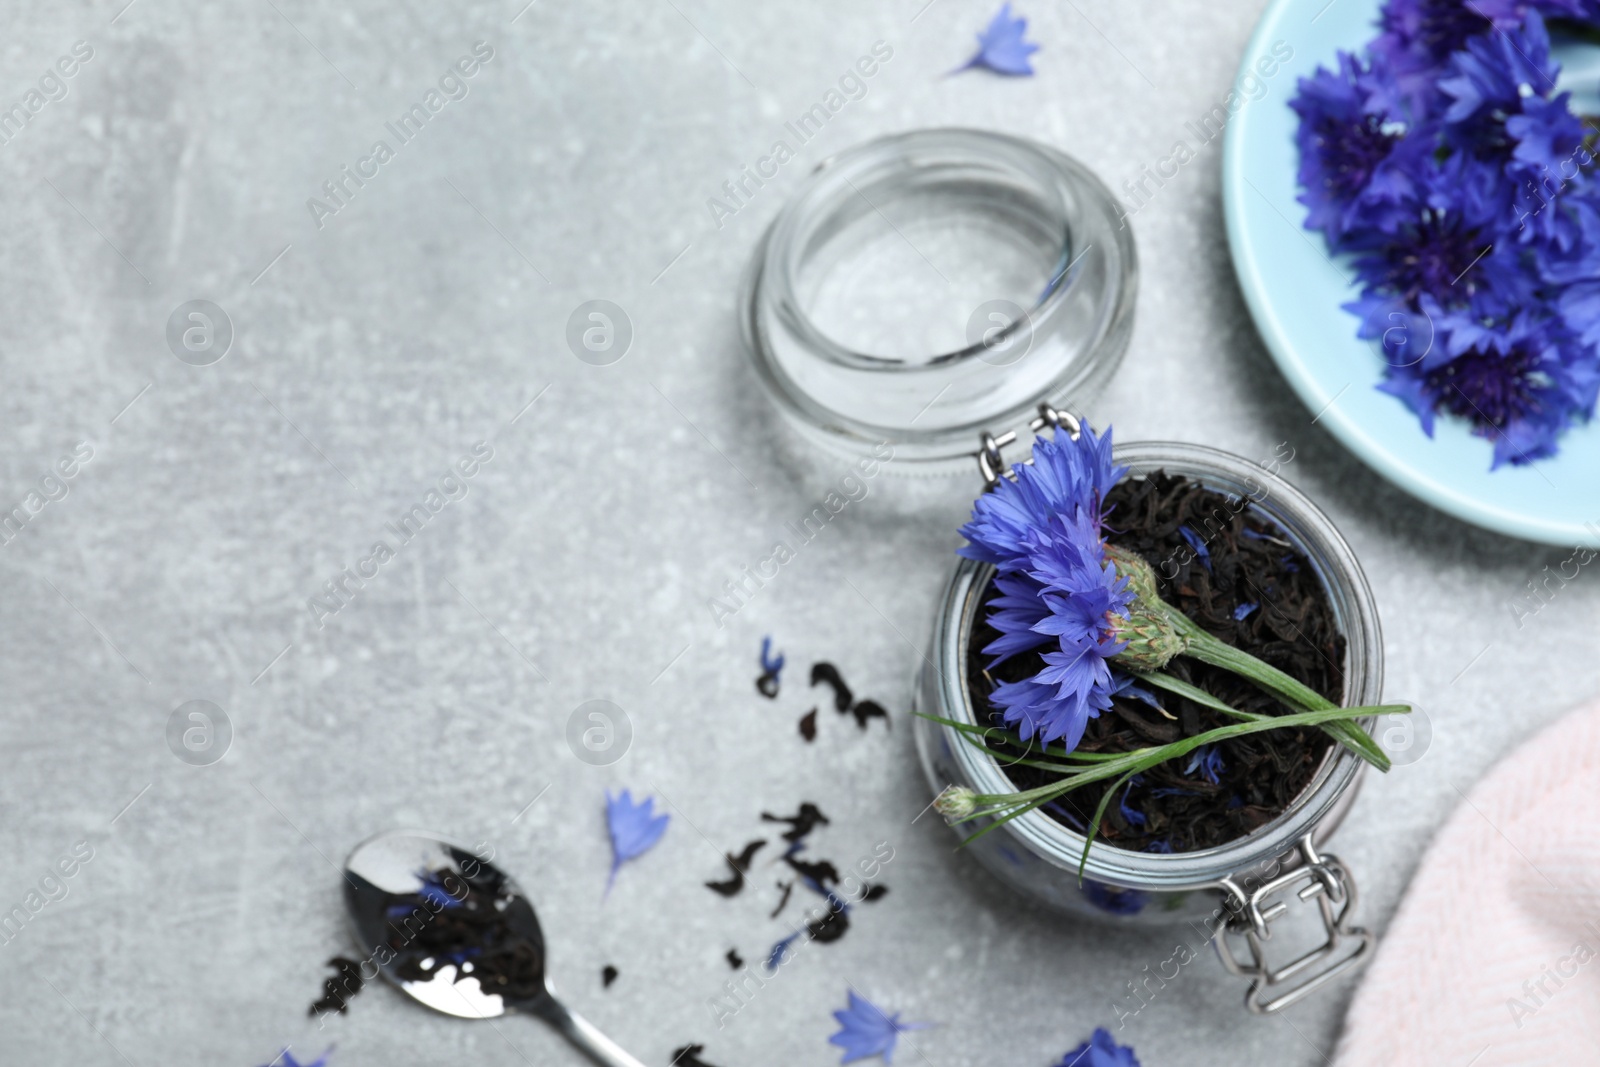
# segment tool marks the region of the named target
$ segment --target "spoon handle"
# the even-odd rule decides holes
[[[642,1063],[612,1041],[586,1020],[552,998],[547,997],[539,1007],[538,1014],[556,1028],[577,1048],[603,1067],[646,1067]]]

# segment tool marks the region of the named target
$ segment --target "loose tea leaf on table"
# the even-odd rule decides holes
[[[342,957],[334,957],[327,962],[327,966],[334,968],[336,974],[324,980],[322,997],[311,1004],[308,1014],[313,1016],[332,1011],[347,1013],[348,1001],[363,988],[364,983],[358,962]]]

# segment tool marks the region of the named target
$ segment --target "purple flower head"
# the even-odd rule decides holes
[[[1089,1040],[1065,1055],[1056,1067],[1141,1067],[1131,1047],[1119,1045],[1105,1028],[1097,1028]]]
[[[1016,482],[1004,480],[974,503],[973,518],[961,531],[970,541],[959,554],[997,567],[996,587],[1001,595],[994,603],[989,622],[1002,635],[984,648],[994,666],[1020,652],[1052,645],[1043,655],[1044,669],[1029,679],[999,684],[990,698],[1023,740],[1061,741],[1069,751],[1077,745],[1089,719],[1108,707],[1115,684],[1107,661],[1124,647],[1111,630],[1114,618],[1125,616],[1134,595],[1106,558],[1101,529],[1103,496],[1127,471],[1111,462],[1111,430],[1099,437],[1085,425],[1076,441],[1065,434],[1036,440],[1033,464],[1018,467]]]
[[[912,1030],[928,1028],[928,1023],[901,1023],[899,1013],[889,1016],[852,990],[848,994],[848,1007],[833,1014],[841,1029],[829,1038],[829,1043],[844,1049],[841,1065],[880,1055],[886,1064],[891,1064],[899,1034]]]
[[[1511,192],[1501,167],[1478,160],[1465,153],[1456,153],[1440,164],[1431,155],[1412,165],[1410,174],[1416,193],[1405,202],[1406,218],[1389,230],[1365,230],[1352,234],[1347,243],[1357,254],[1354,265],[1365,286],[1362,299],[1345,307],[1364,318],[1361,337],[1378,338],[1394,324],[1388,315],[1396,298],[1411,308],[1421,307],[1424,299],[1444,309],[1462,309],[1478,320],[1500,318],[1534,299],[1535,281],[1522,267],[1517,242],[1509,231],[1515,228]]]
[[[1493,466],[1526,464],[1554,454],[1558,435],[1572,422],[1584,419],[1593,411],[1600,382],[1600,365],[1590,355],[1577,358],[1563,356],[1562,331],[1552,323],[1537,324],[1528,316],[1518,316],[1508,328],[1485,337],[1469,348],[1412,367],[1390,368],[1380,389],[1401,399],[1417,413],[1431,436],[1434,411],[1444,411],[1467,420],[1476,434],[1494,442]],[[1593,353],[1575,339],[1567,338],[1565,347]]]
[[[1403,216],[1403,201],[1416,191],[1408,166],[1427,150],[1423,138],[1402,136],[1402,128],[1389,111],[1374,102],[1383,95],[1375,89],[1378,78],[1355,57],[1341,51],[1337,74],[1320,67],[1310,78],[1302,78],[1291,106],[1301,118],[1296,136],[1301,155],[1299,178],[1304,191],[1298,199],[1309,209],[1306,226],[1322,231],[1334,247],[1340,246],[1348,233],[1358,228],[1391,229]]]
[[[1027,26],[1026,18],[1012,17],[1008,1],[994,16],[984,31],[978,35],[978,52],[960,70],[981,67],[1003,75],[1014,76],[1028,76],[1034,73],[1029,57],[1040,47],[1024,40]]]
[[[608,894],[623,863],[638,857],[651,848],[659,841],[670,820],[666,813],[655,814],[654,809],[654,798],[648,797],[636,804],[626,788],[617,796],[607,792],[606,814],[613,855],[613,860],[606,888]]]

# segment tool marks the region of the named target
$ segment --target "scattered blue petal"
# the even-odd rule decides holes
[[[1232,810],[1244,806],[1244,799],[1240,796],[1236,794],[1228,798],[1227,809]]]
[[[1142,775],[1135,774],[1129,780],[1118,801],[1119,812],[1129,825],[1143,827],[1148,821],[1144,813],[1127,805],[1127,798],[1132,788],[1142,783]]]
[[[1157,838],[1148,843],[1143,850],[1144,852],[1158,854],[1172,854],[1174,850],[1170,840],[1166,838]]]
[[[763,672],[776,678],[781,672],[785,663],[785,656],[781,652],[774,658],[770,655],[772,640],[770,636],[763,636],[762,643],[760,661]]]
[[[1131,676],[1126,675],[1114,670],[1112,674],[1112,687],[1109,692],[1111,696],[1124,696],[1138,700],[1160,712],[1167,714],[1157,697],[1150,691],[1136,684]]]
[[[606,889],[608,895],[621,864],[636,858],[654,846],[661,838],[669,821],[667,813],[655,814],[653,798],[648,797],[636,804],[626,788],[614,797],[608,790],[606,813],[613,854],[613,861]]]
[[[846,1009],[832,1013],[841,1028],[828,1041],[844,1050],[841,1065],[880,1055],[886,1064],[891,1064],[899,1034],[910,1030],[926,1028],[928,1023],[901,1023],[899,1013],[888,1015],[850,990]]]
[[[1211,557],[1206,540],[1186,525],[1180,525],[1179,533],[1195,553],[1197,557],[1209,572],[1212,568]]]
[[[268,1064],[262,1065],[262,1067],[326,1067],[328,1055],[332,1051],[331,1047],[315,1060],[304,1063],[297,1061],[287,1046]]]
[[[1109,914],[1125,916],[1137,914],[1142,911],[1149,901],[1147,895],[1140,890],[1115,887],[1087,879],[1082,882],[1081,891],[1091,905]]]
[[[775,943],[766,960],[765,965],[768,972],[775,972],[781,964],[785,962],[785,958],[794,942],[804,933],[803,929],[795,932]]]
[[[1232,614],[1235,621],[1241,621],[1257,610],[1259,605],[1254,602],[1243,602],[1234,609]]]
[[[1012,17],[1009,1],[997,12],[983,32],[978,35],[978,52],[960,70],[982,67],[997,73],[1010,76],[1028,76],[1034,73],[1029,57],[1040,47],[1023,39],[1027,28],[1027,19],[1019,17]]]
[[[1203,779],[1213,785],[1219,784],[1220,776],[1225,769],[1221,753],[1215,745],[1203,745],[1193,751],[1185,767],[1185,774],[1194,774],[1198,770]]]
[[[1066,1054],[1056,1067],[1141,1067],[1131,1047],[1119,1045],[1105,1028],[1097,1028],[1089,1040]]]

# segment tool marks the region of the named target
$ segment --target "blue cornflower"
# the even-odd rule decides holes
[[[959,554],[997,567],[996,588],[1001,593],[988,620],[1002,635],[985,648],[993,666],[1022,651],[1054,645],[1042,655],[1046,667],[1029,679],[999,684],[990,698],[1023,740],[1062,741],[1068,751],[1077,745],[1089,719],[1109,707],[1114,684],[1108,661],[1125,647],[1114,630],[1115,619],[1126,616],[1134,594],[1107,558],[1101,527],[1104,495],[1127,471],[1112,462],[1112,431],[1099,435],[1085,425],[1076,441],[1065,434],[1036,440],[1033,464],[1017,467],[1017,481],[1004,480],[974,503],[973,518],[961,531],[969,540]]]
[[[659,841],[669,823],[669,816],[665,813],[656,814],[654,810],[654,798],[648,797],[637,803],[632,798],[629,790],[625,789],[615,797],[607,790],[606,816],[614,856],[606,889],[608,895],[622,864],[643,854]]]
[[[1493,465],[1524,464],[1555,454],[1557,437],[1575,419],[1587,418],[1594,408],[1600,384],[1600,364],[1591,359],[1564,359],[1553,337],[1557,331],[1551,323],[1539,324],[1526,315],[1517,317],[1506,332],[1466,351],[1411,367],[1389,368],[1380,389],[1403,400],[1418,416],[1425,432],[1432,436],[1434,411],[1444,410],[1468,420],[1475,433],[1494,442]]]
[[[986,28],[978,37],[978,52],[957,71],[981,67],[1003,75],[1016,76],[1028,76],[1034,73],[1029,57],[1040,47],[1023,39],[1027,29],[1027,19],[1019,17],[1012,17],[1009,1],[995,14]]]
[[[1221,753],[1215,745],[1203,745],[1192,751],[1183,773],[1192,775],[1198,770],[1203,779],[1213,785],[1219,784],[1221,775],[1225,768]]]
[[[1587,0],[1387,0],[1365,60],[1341,54],[1339,69],[1302,80],[1294,106],[1299,115],[1300,176],[1309,227],[1322,230],[1334,250],[1349,253],[1362,286],[1359,298],[1345,306],[1360,319],[1357,336],[1383,343],[1386,364],[1381,389],[1406,403],[1430,437],[1438,414],[1458,416],[1495,445],[1492,465],[1521,464],[1552,455],[1564,430],[1593,416],[1600,384],[1600,191],[1589,131],[1566,93],[1558,93],[1545,17],[1562,17],[1600,28],[1600,2]]]
[[[921,1023],[901,1023],[899,1013],[888,1015],[852,990],[848,994],[848,1007],[833,1014],[841,1029],[829,1038],[829,1043],[844,1049],[841,1065],[875,1056],[881,1056],[886,1064],[891,1064],[899,1034],[912,1030],[926,1028],[931,1024]]]
[[[1337,73],[1319,67],[1311,77],[1299,80],[1299,94],[1290,103],[1301,119],[1296,136],[1301,155],[1299,178],[1304,190],[1298,199],[1308,208],[1307,227],[1322,231],[1332,245],[1338,248],[1353,229],[1361,228],[1391,229],[1403,216],[1403,201],[1415,191],[1407,166],[1426,150],[1421,138],[1406,138],[1392,114],[1374,104],[1373,74],[1356,57],[1340,51]]]
[[[1141,1067],[1131,1047],[1119,1045],[1107,1029],[1097,1027],[1089,1040],[1065,1055],[1056,1067]]]

